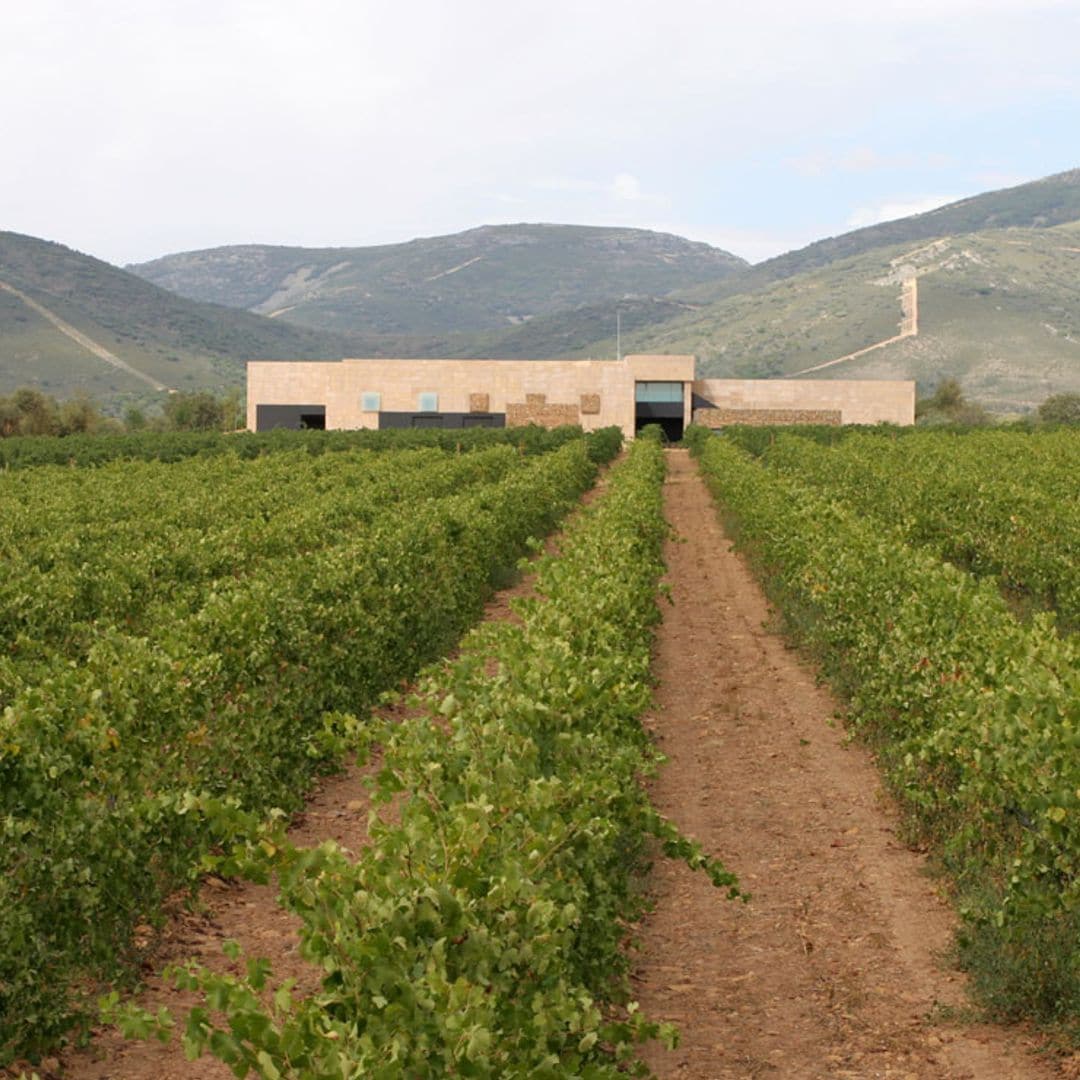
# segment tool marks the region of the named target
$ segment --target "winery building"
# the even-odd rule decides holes
[[[731,424],[913,424],[916,385],[912,381],[810,379],[696,379],[693,355],[629,355],[617,360],[348,359],[334,362],[253,361],[248,364],[247,421],[249,429],[260,431],[278,427],[342,429],[424,427],[450,428],[577,424],[588,430],[616,424],[630,438],[647,423],[660,424],[671,439],[679,438],[690,421],[715,428]]]

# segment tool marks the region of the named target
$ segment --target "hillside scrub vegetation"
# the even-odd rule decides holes
[[[1080,424],[1080,393],[1061,393],[1049,396],[1040,406],[1038,410],[1038,417],[1042,422],[1054,424]]]
[[[983,426],[992,422],[991,416],[983,407],[968,400],[958,380],[947,376],[939,382],[933,394],[928,398],[920,399],[916,404],[916,423],[922,425],[953,424],[967,426]]]

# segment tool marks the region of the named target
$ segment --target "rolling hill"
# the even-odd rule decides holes
[[[670,235],[636,229],[524,224],[480,227],[456,234],[375,247],[314,249],[255,245],[211,249],[172,255],[128,268],[151,282],[190,298],[243,308],[289,323],[329,330],[370,334],[440,335],[491,332],[518,326],[533,318],[624,297],[655,297],[740,273],[749,264],[725,251]]]
[[[253,358],[339,358],[352,348],[337,335],[304,329],[229,308],[184,299],[109,264],[58,244],[10,232],[0,232],[0,394],[21,386],[34,386],[63,398],[82,391],[107,405],[160,399],[161,388],[221,390],[243,384],[244,361]]]
[[[918,333],[813,373],[820,378],[915,378],[924,393],[945,376],[958,377],[969,397],[998,412],[1027,412],[1052,393],[1080,390],[1080,222],[1048,228],[1013,228],[942,237],[919,245],[893,244],[791,275],[749,292],[726,297],[623,336],[626,351],[694,352],[699,358],[699,373],[705,377],[756,377],[791,375],[896,336],[901,317],[900,296],[902,279],[914,276],[918,283]],[[610,340],[590,343],[585,350],[597,352],[610,347]]]
[[[1080,220],[1080,169],[1074,169],[1020,185],[977,195],[919,214],[862,228],[834,237],[830,237],[754,265],[750,270],[729,282],[710,282],[697,289],[683,290],[684,298],[701,302],[759,288],[773,282],[865,253],[898,245],[914,246],[921,242],[945,236],[958,236],[982,231],[1015,228],[1047,228]]]
[[[1028,411],[1052,392],[1080,389],[1080,169],[814,243],[752,267],[720,249],[645,230],[548,225],[495,226],[381,247],[312,249],[249,245],[173,255],[124,271],[56,244],[0,232],[0,391],[33,384],[62,397],[81,389],[104,401],[161,398],[155,387],[224,389],[243,380],[243,361],[254,358],[328,359],[342,356],[573,357],[614,355],[615,306],[622,316],[623,351],[693,352],[702,375],[762,377],[794,374],[855,352],[859,355],[813,372],[814,377],[915,377],[925,392],[947,375],[959,378],[969,396],[1000,412]],[[902,278],[918,278],[919,333],[863,353],[897,333]]]

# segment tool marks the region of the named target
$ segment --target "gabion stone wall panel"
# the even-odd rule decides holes
[[[508,403],[506,413],[506,426],[522,426],[534,424],[547,428],[552,428],[568,424],[578,424],[580,420],[580,411],[577,405],[563,404]],[[544,399],[546,395],[527,395],[527,397],[538,397]]]
[[[842,425],[842,414],[840,410],[727,408],[697,409],[693,413],[695,423],[706,427],[715,428],[738,424],[753,426],[813,424],[837,426]]]

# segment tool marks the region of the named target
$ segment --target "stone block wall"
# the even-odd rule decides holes
[[[581,419],[580,409],[575,405],[522,404],[521,402],[508,402],[507,407],[507,428],[522,428],[528,423],[537,423],[542,428],[561,428],[564,423],[579,423]],[[542,394],[530,394],[529,396],[545,396]]]
[[[753,426],[815,424],[838,426],[843,422],[840,410],[741,408],[703,408],[695,410],[693,418],[696,424],[712,428],[717,428],[737,424]]]
[[[872,424],[887,422],[903,425],[914,423],[915,382],[911,381],[889,380],[846,380],[822,378],[814,379],[737,380],[733,379],[698,380],[693,383],[694,394],[716,406],[716,410],[695,410],[695,419],[704,425],[719,426],[728,423],[834,423],[831,418],[810,418],[819,413],[837,414],[843,424]],[[763,415],[770,412],[784,415],[803,414],[805,418],[766,420]],[[724,420],[722,410],[760,415]]]

